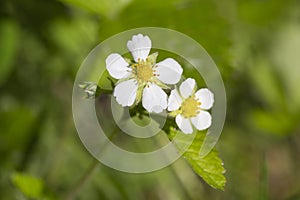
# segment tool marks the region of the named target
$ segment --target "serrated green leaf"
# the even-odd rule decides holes
[[[27,174],[21,173],[17,173],[17,172],[13,174],[11,179],[16,187],[27,197],[32,198],[41,199],[43,195],[43,190],[44,186],[42,180],[40,179]]]
[[[192,134],[185,134],[179,131],[171,131],[174,129],[169,129],[171,130],[168,135],[170,140],[174,140],[173,139],[177,134],[181,134],[179,138],[178,136],[174,143],[180,153],[183,153],[183,157],[187,160],[197,174],[204,179],[204,181],[212,187],[218,189],[224,190],[225,185],[226,181],[226,177],[224,175],[225,171],[222,160],[218,157],[218,153],[214,148],[206,157],[200,158],[199,152],[205,137],[205,133],[198,131],[196,134],[196,136]],[[192,137],[194,137],[194,140],[185,152],[183,148],[190,139]]]

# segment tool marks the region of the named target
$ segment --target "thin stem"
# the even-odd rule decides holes
[[[55,172],[58,170],[59,166],[59,162],[61,161],[62,157],[61,151],[62,151],[67,138],[68,138],[69,134],[75,131],[75,129],[72,125],[73,121],[73,117],[70,115],[66,121],[64,126],[61,131],[62,133],[60,137],[58,142],[56,144],[54,150],[53,155],[58,155],[54,157],[56,159],[53,159],[53,157],[49,158],[52,159],[51,162],[48,163],[48,172],[45,176],[45,178],[48,184],[52,185],[53,184]]]
[[[93,159],[93,161],[74,186],[69,190],[65,196],[64,200],[70,200],[74,199],[79,192],[92,176],[92,175],[96,170],[99,165],[100,167],[100,163],[97,159]],[[114,129],[116,130],[108,137],[108,141],[105,143],[101,149],[105,149],[106,147],[109,143],[110,140],[111,142],[118,132],[118,129]]]
[[[99,161],[95,159],[93,159],[93,161],[87,169],[82,176],[69,192],[67,194],[65,198],[67,200],[71,200],[75,198],[78,193],[83,187],[86,183],[92,176],[92,175],[96,170],[99,165],[100,167]]]
[[[185,185],[183,183],[181,179],[177,173],[175,168],[174,167],[174,162],[173,165],[170,166],[170,171],[173,175],[173,178],[176,180],[180,187],[179,187],[185,196],[185,199],[192,199],[192,197],[190,193],[187,189]],[[164,145],[158,140],[156,139],[155,138],[154,143],[159,146]],[[168,159],[167,154],[166,156],[164,152],[163,153],[163,157],[164,155],[166,159]],[[167,135],[166,132],[165,134]],[[169,137],[168,138],[169,140]]]
[[[75,198],[76,196],[88,181],[92,176],[92,175],[96,170],[98,166],[100,166],[99,160],[95,159],[93,161],[81,177],[71,189],[66,194],[64,199],[69,200],[71,200]],[[113,141],[112,140],[119,130],[120,129],[116,129],[109,137],[109,141]],[[165,115],[151,113],[151,115],[153,115],[159,117],[166,117]],[[103,146],[102,149],[104,150],[109,143],[110,142],[106,142]],[[142,114],[147,115],[146,113],[142,113]],[[171,117],[168,115],[167,115],[167,117]]]

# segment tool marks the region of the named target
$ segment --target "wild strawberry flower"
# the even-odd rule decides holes
[[[183,133],[189,134],[193,133],[193,129],[192,125],[199,130],[203,130],[209,128],[211,125],[212,118],[209,112],[205,111],[212,107],[214,102],[214,95],[209,89],[205,88],[200,89],[196,92],[196,84],[194,79],[188,78],[181,84],[179,88],[179,93],[176,88],[171,91],[168,101],[168,111],[172,111],[169,115],[176,116],[175,120],[177,125]]]
[[[150,38],[145,35],[139,34],[133,36],[132,39],[127,42],[127,47],[131,54],[135,62],[131,63],[128,59],[124,59],[120,54],[114,53],[110,54],[106,59],[106,68],[111,76],[119,80],[115,86],[113,94],[116,98],[117,102],[124,107],[139,103],[142,98],[142,106],[149,112],[153,112],[158,113],[167,108],[167,95],[163,89],[169,88],[164,84],[176,84],[181,78],[183,69],[174,59],[168,58],[160,62],[156,63],[157,53],[149,55],[152,45]]]

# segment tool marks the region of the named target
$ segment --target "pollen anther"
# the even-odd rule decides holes
[[[200,107],[199,107],[201,104],[197,98],[195,98],[195,95],[192,95],[184,100],[181,106],[181,113],[183,117],[188,118],[195,117],[200,111]]]

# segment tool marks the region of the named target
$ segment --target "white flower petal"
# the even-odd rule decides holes
[[[193,133],[193,129],[192,127],[189,119],[183,117],[183,116],[179,114],[180,115],[177,115],[175,119],[176,123],[180,129],[183,133],[189,134]]]
[[[129,65],[122,56],[116,53],[112,53],[114,54],[110,54],[106,59],[106,68],[111,76],[117,79],[125,78],[129,76],[131,74],[130,71],[131,69],[128,67]]]
[[[114,90],[114,96],[115,96],[118,103],[124,107],[126,106],[130,106],[133,104],[136,97],[137,89],[138,86],[135,80],[133,79],[129,79],[131,80],[124,81],[120,83],[117,85],[116,86]]]
[[[179,89],[180,89],[181,96],[185,98],[187,98],[191,95],[192,95],[194,89],[196,84],[194,79],[190,78],[187,79],[183,82],[181,84]]]
[[[153,112],[158,113],[163,111],[167,106],[167,96],[165,92],[158,86],[157,85],[152,83],[145,87],[143,91],[142,103],[144,108],[149,112]]]
[[[168,58],[156,64],[157,65],[156,72],[159,76],[157,78],[161,81],[166,84],[175,84],[180,80],[183,70],[179,63],[173,59],[172,58]]]
[[[132,39],[127,42],[127,47],[128,49],[131,53],[135,61],[138,62],[138,58],[145,60],[148,56],[152,45],[151,42],[150,38],[147,36],[145,36],[141,35],[143,34],[133,35]]]
[[[214,95],[209,89],[205,88],[198,90],[195,94],[196,98],[198,98],[200,102],[201,103],[200,108],[205,109],[209,109],[213,106],[214,100]]]
[[[209,112],[205,111],[203,111],[201,110],[199,114],[195,117],[191,118],[191,120],[194,126],[199,130],[203,130],[209,128],[211,126],[212,118]]]
[[[168,111],[172,111],[176,110],[180,108],[182,102],[182,98],[180,96],[177,91],[177,89],[173,89],[170,94],[168,101]]]

